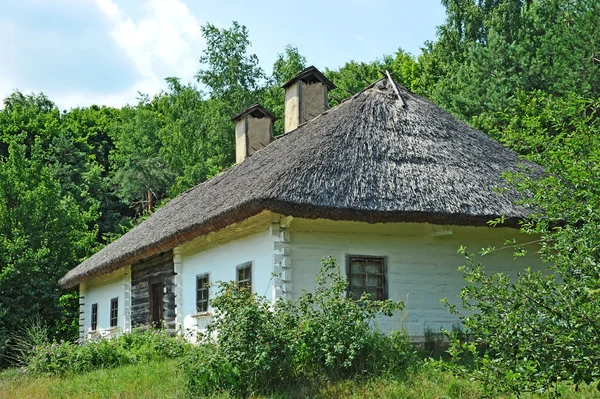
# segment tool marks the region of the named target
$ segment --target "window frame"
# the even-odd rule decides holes
[[[95,331],[97,330],[98,322],[98,303],[93,303],[91,306],[91,331]]]
[[[248,261],[243,263],[236,266],[236,284],[237,284],[239,288],[249,288],[251,291],[253,286],[252,281],[252,274],[253,263],[252,261]],[[242,269],[248,269],[249,273],[249,275],[247,279],[241,280],[243,282],[248,282],[242,286],[240,284],[239,274]]]
[[[357,259],[364,260],[374,260],[381,261],[382,265],[382,275],[383,285],[381,288],[382,298],[369,298],[369,300],[378,301],[385,300],[389,299],[388,284],[388,260],[387,256],[369,255],[346,254],[346,275],[348,283],[347,288],[347,297],[351,297],[352,289],[352,261]],[[368,288],[367,286],[362,288]],[[358,299],[357,297],[352,299]]]
[[[118,297],[116,297],[111,299],[110,308],[110,315],[109,313],[110,319],[109,317],[110,323],[110,328],[113,328],[118,327]]]
[[[210,294],[209,290],[210,278],[210,273],[204,273],[196,275],[196,314],[205,314],[209,312],[210,304]],[[199,305],[200,303],[200,297],[199,295],[201,290],[206,292],[206,298],[202,299],[202,303],[205,303],[205,309],[201,309]],[[201,287],[199,285],[199,280],[206,279],[205,286]]]

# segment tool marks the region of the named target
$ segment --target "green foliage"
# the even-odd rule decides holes
[[[108,368],[170,358],[180,358],[191,346],[180,336],[172,337],[168,333],[156,330],[145,332],[135,332],[114,338],[105,338],[62,342],[44,343],[36,346],[28,356],[26,370],[31,373],[50,373],[85,372],[102,368]]]
[[[49,144],[57,134],[58,127],[60,123],[60,113],[54,104],[45,95],[41,93],[37,95],[26,95],[16,90],[4,100],[4,109],[0,111],[0,157],[4,157],[8,156],[8,148],[11,142],[16,142],[25,145],[27,149],[37,141],[42,145],[44,149],[48,148]]]
[[[419,59],[420,76],[417,91],[426,95],[440,105],[467,121],[473,121],[478,128],[489,129],[493,124],[477,125],[472,118],[481,118],[482,114],[511,111],[519,91],[528,93],[538,90],[560,96],[572,92],[584,97],[595,98],[600,97],[600,64],[597,49],[600,42],[600,31],[596,28],[600,15],[600,7],[595,0],[570,1],[566,0],[517,1],[507,0],[488,2],[475,2],[463,0],[444,0],[448,15],[446,23],[440,27],[438,41],[428,44]]]
[[[61,294],[56,281],[92,249],[96,232],[88,231],[88,222],[94,215],[82,211],[71,197],[62,197],[60,183],[53,179],[51,169],[42,162],[42,147],[35,143],[30,149],[30,158],[26,158],[26,146],[13,143],[9,146],[7,158],[0,160],[0,354],[7,355],[7,334],[18,330],[23,320],[36,316],[47,323],[53,333],[60,331],[68,334],[66,330],[61,330],[57,323],[64,314],[59,302]]]
[[[265,298],[254,295],[247,289],[238,287],[233,283],[220,283],[218,296],[211,303],[217,311],[202,340],[202,347],[184,362],[184,369],[191,392],[198,395],[210,395],[217,392],[244,396],[258,392],[271,392],[291,384],[316,383],[323,379],[341,379],[355,376],[396,375],[404,373],[416,363],[415,351],[403,334],[386,336],[373,330],[373,321],[380,316],[391,316],[394,311],[403,309],[402,303],[393,301],[370,301],[367,296],[355,299],[346,297],[347,281],[332,258],[323,260],[321,271],[317,278],[317,287],[314,293],[304,293],[296,300],[281,300],[271,304]]]
[[[117,188],[116,193],[121,199],[135,208],[138,213],[151,212],[155,202],[161,200],[174,179],[174,175],[160,154],[161,144],[159,133],[162,124],[156,110],[156,106],[148,98],[142,97],[137,107],[126,107],[121,110],[124,122],[117,127],[113,133],[113,139],[115,148],[111,155],[111,161],[115,170],[113,180]]]
[[[232,97],[238,95],[246,96],[259,88],[260,82],[265,76],[263,71],[258,65],[258,59],[256,55],[246,53],[251,44],[246,27],[234,21],[229,29],[221,29],[209,23],[201,27],[202,33],[206,41],[207,48],[200,58],[200,63],[207,66],[206,70],[202,68],[197,74],[198,81],[206,85],[216,97]],[[238,101],[245,103],[250,99],[241,97]]]
[[[535,236],[535,241],[539,241],[539,253],[548,266],[546,272],[527,270],[517,276],[490,274],[463,249],[468,263],[461,269],[468,284],[461,292],[463,308],[477,312],[462,317],[466,327],[475,338],[473,343],[460,345],[455,350],[477,353],[477,347],[489,347],[488,352],[479,357],[475,376],[494,390],[512,393],[552,389],[560,381],[567,381],[576,385],[598,381],[600,374],[600,345],[597,338],[600,333],[600,308],[597,295],[600,284],[600,207],[600,125],[600,102],[571,96],[557,99],[550,96],[531,100],[531,109],[523,112],[519,121],[508,124],[506,137],[518,137],[521,145],[531,153],[531,157],[545,166],[548,174],[540,177],[521,172],[507,177],[519,189],[531,195],[525,202],[535,210],[529,221],[523,223],[522,230]],[[527,248],[508,242],[508,246],[519,256],[526,253]]]
[[[385,55],[382,59],[369,63],[350,61],[337,70],[326,70],[325,75],[338,87],[330,93],[330,101],[331,105],[339,103],[350,95],[356,94],[374,82],[385,76],[385,72],[388,71],[398,83],[402,84],[410,90],[415,90],[419,72],[414,57],[400,49],[393,55]]]
[[[18,330],[10,334],[8,340],[10,347],[10,351],[8,355],[10,361],[15,365],[22,367],[26,365],[30,355],[37,346],[46,344],[49,339],[50,331],[47,325],[38,317],[25,320]]]

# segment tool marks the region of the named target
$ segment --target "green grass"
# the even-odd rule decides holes
[[[61,376],[36,376],[18,373],[16,369],[6,370],[0,374],[0,398],[163,398],[187,398],[184,379],[178,368],[179,360],[164,360],[125,366],[113,369],[105,369],[79,374],[68,374]],[[365,381],[348,381],[321,385],[316,387],[301,387],[272,397],[276,398],[321,398],[328,399],[347,398],[468,399],[481,397],[481,387],[475,383],[454,377],[450,374],[425,367],[418,373],[405,381],[377,379]],[[565,399],[579,398],[588,399],[600,397],[600,392],[592,385],[579,392],[568,389],[562,389]],[[545,398],[549,396],[525,395],[524,398]]]
[[[113,369],[103,369],[81,374],[67,374],[63,376],[33,376],[20,374],[14,369],[0,373],[0,398],[116,398],[186,398],[185,382],[177,367],[178,360],[164,360],[125,366]]]

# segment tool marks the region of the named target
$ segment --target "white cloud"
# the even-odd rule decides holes
[[[1,101],[16,88],[26,93],[43,91],[62,109],[93,104],[117,106],[137,103],[138,92],[154,95],[165,87],[164,78],[171,76],[181,77],[184,82],[191,81],[199,67],[198,60],[205,45],[200,28],[201,23],[193,14],[183,0],[138,0],[134,2],[121,0],[88,0],[87,4],[93,8],[95,13],[105,20],[100,26],[100,31],[93,31],[89,45],[107,44],[98,36],[98,41],[92,41],[95,34],[108,35],[108,40],[113,42],[117,53],[125,54],[126,64],[117,69],[120,62],[108,58],[105,70],[102,64],[102,57],[94,66],[108,73],[122,73],[103,84],[95,84],[96,88],[83,86],[86,79],[97,79],[92,67],[86,71],[91,76],[66,79],[59,74],[48,74],[48,80],[55,83],[62,81],[75,83],[62,85],[59,89],[30,78],[35,68],[20,68],[18,61],[31,58],[36,62],[46,59],[36,54],[27,53],[27,45],[21,45],[20,41],[25,41],[17,31],[18,25],[12,22],[8,15],[0,16],[0,52],[7,56],[0,63],[0,110],[2,106]],[[59,32],[55,35],[52,30],[46,30],[35,40],[55,41],[43,47],[48,48],[55,46],[74,46],[71,57],[82,57],[77,42],[67,41]],[[82,5],[81,0],[51,0],[58,16],[64,14],[67,22],[71,16],[73,4]],[[38,2],[43,5],[46,0],[26,0],[27,7],[33,7]],[[73,62],[66,56],[62,62]],[[112,51],[108,50],[101,53],[109,55]],[[52,72],[62,72],[59,67]],[[118,85],[111,85],[115,81],[119,81]],[[81,67],[82,75],[86,69]],[[24,12],[17,8],[15,12]]]
[[[184,81],[190,80],[198,69],[198,59],[204,44],[200,29],[201,24],[190,11],[186,4],[178,0],[150,0],[141,7],[141,18],[136,18],[126,14],[114,0],[94,0],[97,7],[110,22],[112,27],[110,34],[117,44],[123,50],[134,66],[141,78],[128,89],[122,93],[108,96],[107,100],[118,103],[118,98],[132,102],[140,91],[151,94],[157,93],[164,85],[164,78],[168,76],[182,77]]]

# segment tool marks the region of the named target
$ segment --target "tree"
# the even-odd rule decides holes
[[[157,111],[162,117],[163,122],[159,132],[161,143],[160,154],[176,176],[174,182],[168,189],[168,196],[173,197],[216,174],[224,163],[218,137],[215,144],[215,137],[210,135],[210,125],[212,116],[210,112],[210,100],[206,100],[202,92],[192,85],[182,85],[177,78],[167,78],[168,90],[155,98]]]
[[[491,392],[500,391],[517,394],[528,391],[545,391],[563,380],[575,384],[590,383],[600,376],[600,256],[600,106],[600,102],[571,94],[563,99],[539,92],[536,97],[523,102],[516,112],[520,117],[505,129],[511,131],[510,137],[520,136],[519,143],[531,154],[530,158],[545,166],[548,174],[540,178],[524,172],[507,176],[518,189],[530,195],[526,202],[534,211],[530,219],[522,225],[522,230],[535,236],[541,247],[540,254],[548,266],[545,272],[525,271],[518,276],[490,275],[467,254],[467,264],[462,269],[467,285],[460,293],[463,307],[472,313],[463,314],[455,307],[450,308],[458,313],[475,341],[467,344],[456,344],[455,351],[468,350],[476,355],[478,346],[488,348],[487,353],[477,357],[474,375],[488,386]],[[524,256],[529,248],[506,242],[515,252],[515,256]],[[489,247],[483,253],[495,250]]]
[[[96,217],[92,212],[83,213],[71,196],[63,197],[60,185],[52,176],[52,169],[44,164],[41,144],[37,141],[29,148],[30,156],[25,145],[14,142],[9,145],[7,156],[0,158],[0,353],[1,363],[5,362],[10,350],[9,332],[15,332],[27,318],[37,317],[47,324],[53,334],[60,330],[66,339],[74,338],[78,330],[60,328],[58,320],[66,320],[59,302],[61,291],[58,286],[58,279],[94,250],[95,232],[88,231],[88,222]],[[68,314],[69,324],[78,314]]]
[[[116,194],[125,202],[136,209],[138,214],[152,212],[155,203],[163,199],[168,189],[173,183],[175,176],[161,155],[160,129],[165,125],[156,109],[156,104],[146,96],[142,96],[136,108],[128,106],[121,109],[123,121],[113,132],[113,140],[115,148],[111,155],[113,174],[113,181],[116,186]]]
[[[231,28],[220,29],[210,24],[202,26],[202,33],[208,45],[200,59],[202,66],[196,76],[197,80],[208,88],[210,97],[206,103],[206,135],[211,145],[212,154],[210,164],[211,170],[216,171],[229,166],[235,162],[234,133],[234,127],[230,120],[231,117],[259,100],[264,90],[265,73],[258,65],[258,57],[254,54],[248,54],[248,48],[251,44],[246,27],[234,21]]]
[[[416,62],[412,56],[400,49],[393,55],[384,55],[382,59],[369,63],[350,61],[345,64],[337,70],[331,70],[327,69],[325,75],[338,87],[331,92],[331,103],[335,104],[339,103],[344,99],[361,91],[368,86],[386,75],[386,71],[390,73],[395,81],[403,85],[411,90],[415,88],[418,72],[416,66]]]
[[[199,70],[196,76],[197,80],[208,87],[212,97],[229,98],[237,104],[247,104],[254,99],[253,93],[260,88],[265,75],[263,71],[258,65],[258,57],[254,54],[248,54],[248,48],[251,44],[246,27],[234,21],[229,29],[220,29],[209,23],[201,28],[207,47],[200,59],[201,65],[206,65],[205,69]]]
[[[16,90],[4,100],[4,109],[0,111],[0,156],[7,156],[10,143],[16,141],[29,147],[37,140],[43,148],[47,149],[54,136],[56,135],[60,122],[60,112],[53,102],[46,96],[42,93],[38,94],[24,94]]]
[[[76,108],[62,114],[60,120],[60,124],[49,145],[46,158],[50,165],[53,172],[53,178],[59,181],[64,196],[69,195],[75,200],[80,208],[87,211],[96,210],[99,218],[90,221],[89,230],[98,230],[97,242],[106,242],[108,236],[119,231],[119,224],[125,219],[133,216],[130,208],[115,195],[109,176],[110,168],[109,154],[115,148],[110,134],[121,121],[121,110],[107,107],[99,107],[94,105],[88,108]]]
[[[475,2],[460,0],[445,0],[448,16],[446,23],[439,28],[439,41],[428,44],[423,54],[419,58],[419,91],[459,117],[484,130],[492,129],[494,125],[493,115],[517,106],[516,95],[522,91],[529,93],[539,90],[556,95],[565,95],[571,91],[587,98],[598,98],[600,94],[600,63],[597,56],[600,34],[596,26],[600,16],[600,6],[597,1],[541,0],[536,2],[513,0]]]

